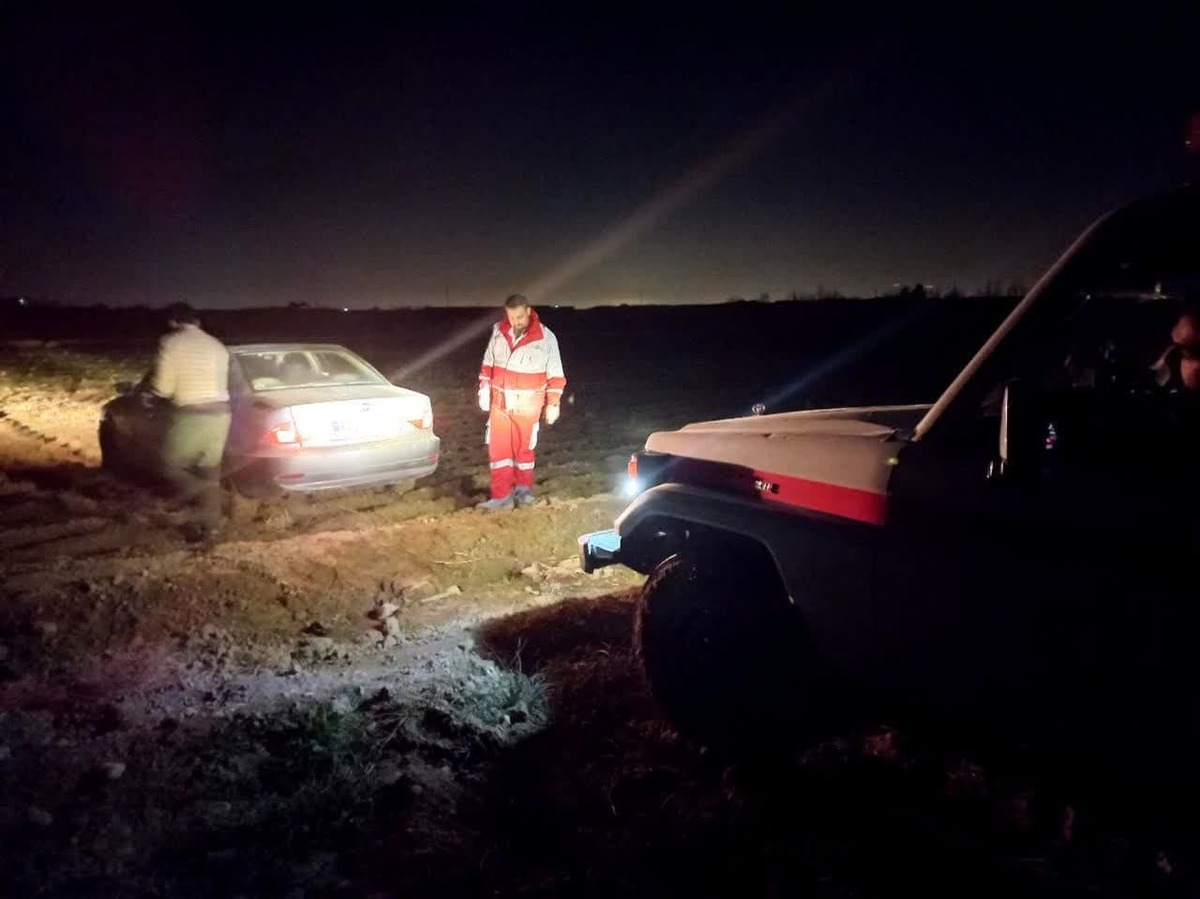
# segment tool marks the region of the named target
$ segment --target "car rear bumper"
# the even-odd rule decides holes
[[[300,448],[295,451],[267,455],[236,457],[227,461],[229,475],[240,482],[259,484],[284,491],[309,492],[332,489],[385,485],[427,476],[437,470],[440,454],[440,437],[431,434],[406,436],[398,439],[360,445],[323,448]]]
[[[608,529],[581,535],[578,539],[580,566],[585,573],[591,573],[600,568],[620,563],[621,539],[615,530]]]

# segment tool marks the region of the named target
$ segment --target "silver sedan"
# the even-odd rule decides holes
[[[237,490],[252,495],[283,491],[306,491],[363,486],[384,486],[427,476],[437,470],[441,441],[433,431],[432,410],[428,395],[391,384],[381,373],[352,351],[334,344],[255,344],[230,346],[229,386],[233,420],[224,458],[224,477]],[[139,384],[117,384],[119,395],[105,405],[98,432],[104,465],[112,470],[158,474],[169,408],[151,394],[148,374]]]

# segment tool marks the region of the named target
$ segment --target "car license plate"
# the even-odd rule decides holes
[[[343,409],[338,411],[342,418],[328,420],[327,427],[328,441],[332,443],[365,442],[396,437],[402,433],[402,423],[400,419],[387,414],[388,410],[372,407],[365,409]]]

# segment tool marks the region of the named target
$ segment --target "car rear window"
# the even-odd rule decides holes
[[[254,391],[352,384],[377,384],[386,382],[361,359],[349,351],[324,349],[266,350],[255,352],[239,352],[236,357],[246,381]]]

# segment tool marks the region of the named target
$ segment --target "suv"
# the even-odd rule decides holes
[[[1159,760],[1195,745],[1188,684],[1194,683],[1200,583],[1200,400],[1178,380],[1200,346],[1172,346],[1173,326],[1200,283],[1200,185],[1190,185],[1113,210],[1087,229],[1021,300],[933,404],[798,411],[703,422],[653,434],[629,463],[635,497],[610,529],[579,537],[580,563],[586,572],[617,563],[647,575],[636,616],[635,641],[653,693],[680,730],[711,743],[817,735],[868,716],[945,721],[1065,751],[1069,760],[1095,754],[1097,727],[1116,758],[1133,749]]]

